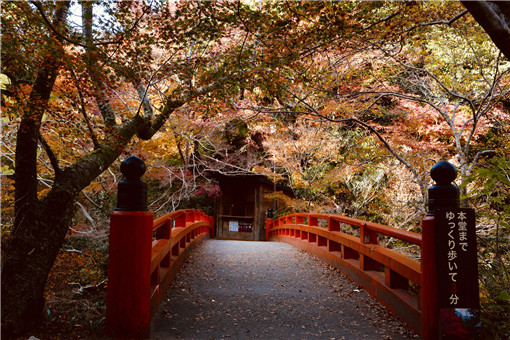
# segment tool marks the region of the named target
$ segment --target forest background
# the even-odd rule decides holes
[[[157,215],[188,207],[208,209],[220,193],[214,174],[262,174],[293,189],[297,199],[288,200],[276,192],[269,197],[287,201],[277,215],[293,211],[342,214],[418,232],[425,213],[430,169],[439,160],[448,160],[460,170],[457,180],[465,205],[476,209],[483,325],[485,337],[506,339],[510,331],[510,279],[508,269],[510,258],[510,142],[509,55],[480,18],[474,18],[460,2],[222,2],[111,1],[9,2],[1,2],[2,20],[2,336],[16,336],[35,329],[42,323],[47,334],[84,336],[101,333],[104,317],[109,215],[115,208],[120,161],[133,153],[144,160],[149,168],[144,178],[149,188],[149,208]],[[495,6],[508,26],[510,9],[503,3]],[[397,250],[413,252],[399,244],[391,244]]]

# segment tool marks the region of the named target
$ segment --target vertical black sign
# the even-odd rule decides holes
[[[479,327],[479,294],[475,221],[475,214],[473,209],[448,208],[443,208],[435,210],[435,221],[438,295],[440,312],[442,339],[463,339],[471,334],[475,328]]]

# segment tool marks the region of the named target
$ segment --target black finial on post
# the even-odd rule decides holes
[[[140,178],[146,171],[145,163],[137,157],[132,155],[124,160],[121,164],[120,170],[126,179],[120,182],[119,181],[118,189],[117,206],[116,211],[147,211],[147,184],[140,180]]]
[[[432,178],[437,184],[428,189],[429,196],[428,201],[429,215],[433,215],[437,208],[448,208],[446,207],[456,208],[460,208],[460,191],[458,187],[452,184],[457,175],[457,169],[450,163],[446,161],[441,161],[432,167],[430,174]]]
[[[274,217],[273,209],[271,208],[270,207],[267,211],[266,218],[269,219],[273,219]]]

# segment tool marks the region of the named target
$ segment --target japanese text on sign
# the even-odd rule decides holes
[[[438,209],[435,214],[436,220],[436,238],[438,278],[438,286],[440,307],[447,308],[477,308],[479,304],[478,291],[478,278],[476,248],[476,241],[474,211],[470,209],[449,208],[451,209]]]
[[[450,210],[445,212],[445,217],[448,222],[449,229],[448,232],[448,263],[449,289],[450,296],[449,297],[449,301],[452,306],[456,306],[459,302],[459,298],[457,294],[457,283],[458,268],[457,259],[458,261],[457,251],[467,251],[468,244],[467,239],[467,230],[466,213],[462,211],[456,213]]]

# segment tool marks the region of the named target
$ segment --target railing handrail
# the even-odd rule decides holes
[[[198,215],[199,216],[205,216],[210,217],[202,211],[197,209],[183,209],[175,211],[166,214],[158,218],[154,219],[153,228],[153,230],[155,230],[162,226],[166,223],[171,220],[176,220],[179,218],[185,217],[187,215],[194,213]]]
[[[317,213],[295,213],[275,218],[276,222],[281,219],[296,217],[310,218],[310,217],[323,220],[331,219],[335,221],[347,224],[351,226],[360,228],[363,226],[378,233],[404,241],[408,243],[420,246],[422,241],[421,234],[396,228],[389,226],[350,217],[343,215]]]
[[[378,235],[383,235],[403,241],[421,247],[422,239],[421,234],[403,230],[388,226],[341,215],[314,213],[293,213],[272,220],[268,219],[266,225],[266,236],[268,240],[273,239],[290,243],[316,255],[344,272],[387,307],[398,315],[417,331],[421,329],[420,318],[420,302],[415,290],[419,292],[422,284],[421,262],[383,246],[378,241]],[[355,236],[343,231],[344,225],[359,229],[359,236]],[[319,226],[320,219],[326,221],[327,227]]]

